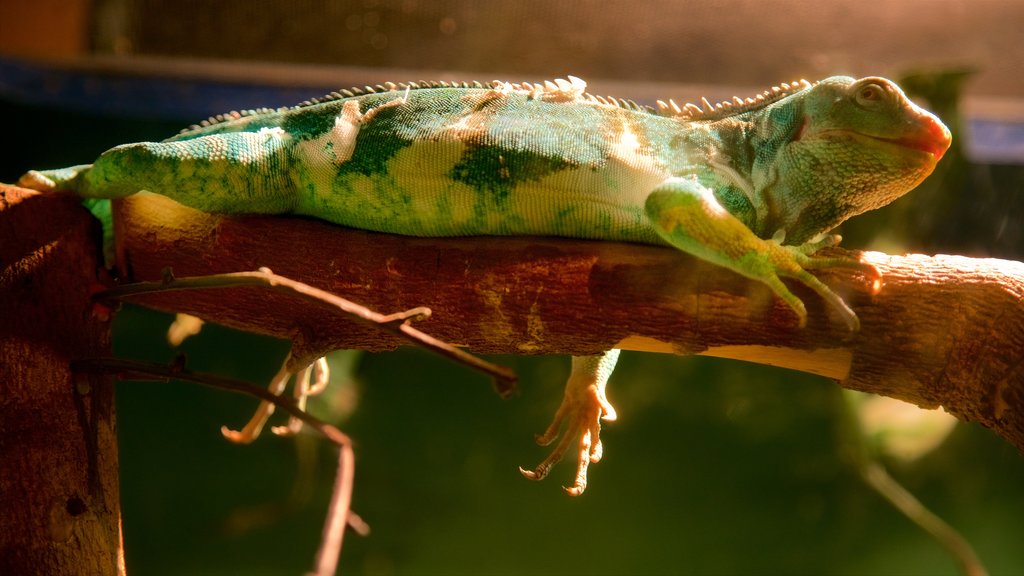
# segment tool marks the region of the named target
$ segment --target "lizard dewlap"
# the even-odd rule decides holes
[[[870,267],[848,259],[813,257],[815,251],[840,239],[823,235],[852,216],[887,204],[914,188],[929,175],[950,144],[950,133],[938,118],[911,102],[894,82],[878,77],[831,77],[816,83],[799,81],[713,106],[659,102],[654,108],[588,94],[581,79],[543,83],[420,83],[341,92],[294,107],[233,113],[213,118],[165,141],[126,144],[107,151],[91,165],[25,174],[19,184],[42,190],[68,190],[87,198],[118,198],[146,189],[203,211],[233,214],[303,214],[348,227],[413,236],[544,235],[668,245],[765,283],[805,322],[805,306],[779,279],[784,276],[802,282],[829,303],[851,330],[858,328],[857,317],[844,301],[807,270],[835,266]],[[617,354],[575,359],[563,406],[542,441],[553,441],[563,420],[570,428],[548,459],[526,475],[541,478],[577,438],[579,442],[578,474],[570,493],[583,492],[587,464],[600,458],[599,419],[614,414],[603,393]]]

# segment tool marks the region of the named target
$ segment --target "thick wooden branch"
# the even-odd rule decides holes
[[[800,329],[792,312],[761,284],[667,248],[551,238],[493,238],[421,239],[349,230],[310,219],[287,217],[225,217],[203,214],[154,195],[140,195],[118,203],[117,227],[119,263],[132,280],[156,280],[165,266],[180,276],[240,271],[262,267],[348,298],[386,314],[419,306],[430,306],[434,316],[419,326],[433,336],[482,352],[533,354],[588,354],[611,348],[719,356],[793,368],[837,379],[844,387],[877,393],[931,408],[941,406],[962,420],[979,421],[1024,451],[1024,263],[945,256],[890,256],[878,253],[855,254],[876,265],[884,273],[884,286],[874,295],[863,274],[849,270],[825,270],[819,276],[849,302],[861,318],[861,331],[850,335],[836,314],[808,289],[789,283],[809,307],[808,327]],[[293,339],[309,355],[335,348],[388,349],[400,344],[393,336],[328,315],[324,309],[251,287],[203,292],[152,294],[136,299],[147,306],[188,313],[237,328]]]
[[[114,387],[108,378],[72,373],[71,363],[81,358],[110,355],[110,320],[93,314],[90,293],[97,283],[99,228],[74,200],[0,186],[0,511],[0,574],[58,574],[71,575],[124,574],[121,546],[117,448],[114,411]]]

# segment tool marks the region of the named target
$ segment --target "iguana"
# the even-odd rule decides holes
[[[251,110],[214,117],[165,141],[124,144],[102,154],[93,164],[25,174],[20,185],[40,190],[67,190],[86,198],[120,198],[146,189],[208,213],[303,214],[348,227],[410,236],[543,235],[671,246],[766,284],[792,309],[801,327],[806,321],[805,306],[779,278],[796,279],[827,301],[850,330],[858,330],[858,318],[841,298],[807,271],[827,267],[858,267],[878,279],[872,266],[847,258],[812,256],[818,249],[839,244],[839,236],[825,234],[850,217],[884,205],[905,194],[929,175],[950,144],[950,133],[938,118],[909,101],[897,85],[883,78],[832,77],[813,84],[803,80],[775,87],[749,98],[699,106],[660,101],[654,107],[587,94],[583,80],[573,77],[541,84],[420,82],[341,91],[291,108]],[[617,349],[600,355],[574,358],[564,398],[549,428],[537,440],[545,446],[565,432],[551,454],[532,470],[520,470],[529,479],[542,479],[575,442],[578,449],[577,473],[569,494],[584,492],[588,465],[601,459],[600,421],[616,417],[604,389],[618,357]],[[253,429],[228,435],[239,441],[252,440]]]

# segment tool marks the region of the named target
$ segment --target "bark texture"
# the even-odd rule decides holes
[[[76,378],[69,370],[70,361],[78,358],[110,355],[110,322],[94,315],[89,297],[97,282],[99,229],[93,220],[74,198],[40,194],[11,187],[0,187],[0,511],[0,575],[87,575],[124,573],[121,549],[117,458],[112,385],[98,378]]]

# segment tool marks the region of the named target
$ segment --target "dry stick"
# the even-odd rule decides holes
[[[354,454],[351,445],[347,443],[341,449],[330,502],[321,537],[321,544],[316,555],[314,576],[333,576],[337,570],[337,565],[340,558],[345,527],[349,522],[350,508],[354,482]],[[366,526],[360,522],[364,530]]]
[[[858,413],[858,409],[851,400],[847,390],[839,395],[840,401],[841,429],[850,442],[848,456],[864,482],[912,522],[930,536],[951,555],[965,576],[988,576],[988,572],[968,541],[954,528],[930,510],[896,479],[888,471],[878,458],[876,448],[867,442],[868,435]]]
[[[908,518],[931,536],[953,556],[965,576],[989,576],[987,571],[969,543],[951,526],[927,508],[917,498],[890,475],[884,466],[875,461],[864,460],[858,464],[859,471],[864,481]]]
[[[514,391],[516,378],[511,370],[483,360],[420,331],[409,324],[413,319],[430,317],[430,308],[420,307],[389,315],[383,315],[336,295],[273,273],[267,267],[256,271],[181,278],[175,278],[167,269],[161,282],[143,282],[115,287],[94,295],[95,300],[120,299],[136,294],[176,290],[223,288],[246,286],[268,287],[331,306],[343,313],[390,333],[400,336],[420,346],[491,376],[499,395],[506,397]],[[318,430],[339,447],[340,451],[332,497],[317,556],[315,574],[319,576],[333,575],[336,571],[346,525],[352,515],[349,510],[354,478],[354,454],[348,437],[335,428],[311,416],[292,401],[251,385],[211,375],[199,375],[186,371],[179,365],[170,368],[126,361],[98,360],[91,364],[79,363],[77,369],[98,368],[114,371],[133,371],[137,373],[192,381],[227,390],[250,394],[281,408]],[[356,516],[354,526],[365,526]]]
[[[344,527],[348,524],[361,533],[366,531],[366,524],[350,510],[354,478],[354,454],[350,438],[337,428],[301,410],[293,399],[276,395],[263,388],[244,382],[212,374],[193,372],[183,368],[183,361],[179,358],[169,366],[156,363],[114,358],[97,358],[74,361],[71,366],[73,372],[101,373],[114,374],[121,379],[140,380],[151,380],[155,377],[165,380],[174,379],[196,383],[222,390],[249,395],[271,403],[320,432],[330,441],[338,446],[340,452],[334,485],[320,544],[316,557],[315,576],[333,576],[336,572],[344,535]]]
[[[331,293],[271,272],[267,267],[255,271],[175,278],[166,270],[163,280],[158,282],[141,282],[114,287],[93,295],[96,300],[121,299],[132,295],[164,291],[254,286],[271,288],[330,306],[345,314],[439,354],[490,376],[498,393],[504,398],[515,392],[516,376],[512,370],[486,361],[431,336],[417,329],[409,323],[415,319],[430,317],[430,308],[420,307],[389,315],[384,315]]]
[[[273,273],[265,267],[257,271],[176,278],[167,269],[161,282],[142,282],[115,287],[93,295],[95,300],[122,299],[132,295],[163,291],[254,286],[271,288],[334,307],[341,312],[385,331],[402,337],[420,346],[491,376],[499,395],[505,398],[515,390],[516,376],[510,369],[490,363],[428,335],[410,325],[414,319],[430,317],[430,308],[420,307],[389,315],[383,315],[331,293]],[[309,415],[293,401],[248,384],[212,375],[190,373],[180,364],[167,367],[123,360],[103,359],[76,363],[76,368],[143,374],[193,381],[226,390],[250,394],[287,411],[294,417],[312,426],[340,447],[340,454],[331,500],[316,560],[315,576],[327,576],[335,574],[343,540],[345,526],[350,523],[358,530],[366,525],[349,511],[354,477],[354,454],[348,437],[335,428]]]

